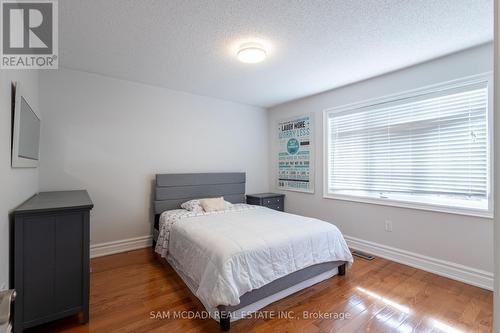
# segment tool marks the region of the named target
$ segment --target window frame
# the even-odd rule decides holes
[[[494,215],[493,199],[494,195],[493,191],[494,171],[493,165],[494,155],[494,150],[493,125],[494,121],[493,98],[493,72],[484,73],[454,80],[439,83],[397,93],[330,108],[323,110],[323,198],[388,206],[455,214],[470,216],[487,218],[492,219]],[[487,192],[488,208],[487,210],[453,206],[451,205],[442,205],[410,201],[393,198],[380,198],[334,193],[329,191],[328,181],[330,172],[328,160],[329,143],[329,128],[328,123],[329,115],[344,112],[366,107],[373,106],[377,104],[386,103],[430,93],[434,93],[445,90],[471,84],[483,83],[486,82],[488,88],[487,115]]]

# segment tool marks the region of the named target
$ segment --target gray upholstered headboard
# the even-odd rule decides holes
[[[245,195],[246,173],[186,173],[184,174],[157,174],[156,176],[153,207],[155,216],[155,229],[158,229],[158,217],[163,211],[180,208],[181,203],[189,200],[199,198],[224,196],[225,200],[234,203],[245,203]]]

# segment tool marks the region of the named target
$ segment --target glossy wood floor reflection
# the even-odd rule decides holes
[[[263,314],[272,314],[288,318],[272,319],[256,318],[241,320],[232,325],[231,332],[376,332],[492,332],[492,292],[471,286],[383,259],[368,261],[358,259],[344,277],[337,276],[268,306]],[[34,332],[219,332],[218,323],[208,319],[151,319],[149,314],[164,311],[203,311],[202,307],[169,266],[154,255],[149,248],[92,260],[90,325],[78,325],[78,318],[73,317],[26,331]],[[344,315],[344,320],[334,318]]]

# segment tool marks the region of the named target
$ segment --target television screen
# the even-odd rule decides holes
[[[13,112],[12,125],[12,167],[17,168],[24,168],[37,167],[39,159],[40,119],[36,111],[29,102],[29,96],[22,94],[19,84],[13,82],[12,87]]]
[[[39,149],[40,127],[40,120],[27,102],[24,97],[21,96],[21,100],[19,130],[19,140],[18,157],[34,160],[39,160]]]

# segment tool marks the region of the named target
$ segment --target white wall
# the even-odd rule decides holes
[[[34,168],[24,169],[11,169],[11,81],[17,81],[22,88],[23,92],[30,100],[30,105],[40,114],[38,99],[38,72],[29,70],[1,70],[0,77],[0,290],[2,286],[8,286],[9,272],[9,212],[38,191],[38,169]]]
[[[41,74],[41,104],[44,111],[44,125],[42,129],[41,146],[42,161],[40,169],[40,186],[42,190],[87,189],[95,204],[91,221],[91,243],[95,244],[149,235],[151,230],[150,210],[152,181],[156,173],[167,173],[243,171],[247,172],[247,193],[268,190],[268,144],[267,111],[260,108],[165,89],[82,72],[64,69],[57,71],[46,71]]]
[[[316,217],[334,222],[345,235],[438,259],[467,266],[475,270],[484,270],[490,281],[493,270],[493,220],[487,219],[425,211],[328,199],[323,199],[323,162],[322,111],[325,109],[426,86],[493,70],[493,47],[489,44],[403,70],[299,100],[291,102],[270,109],[270,188],[276,190],[277,141],[274,125],[278,119],[311,112],[315,113],[316,137],[316,175],[315,179],[316,191],[313,195],[286,191],[285,208],[290,212]],[[384,222],[387,218],[393,221],[393,233],[384,232]]]
[[[500,224],[500,219],[497,213],[494,222],[494,274],[495,278],[494,285],[494,293],[493,332],[500,332]],[[500,110],[500,6],[499,1],[494,1],[494,18],[495,16],[494,34],[495,38],[494,43],[495,50],[494,51],[494,64],[495,92],[494,100],[495,110]],[[497,209],[500,207],[500,177],[496,176],[494,186],[495,190],[495,202],[494,204]],[[500,145],[496,144],[495,148],[494,169],[497,174],[500,174]],[[494,128],[495,142],[500,142],[500,117],[498,111],[495,118]]]

